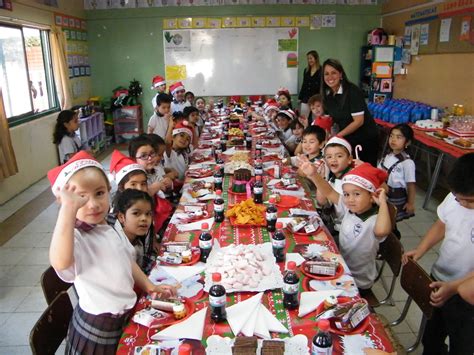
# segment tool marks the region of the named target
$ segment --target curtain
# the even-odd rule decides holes
[[[72,106],[72,98],[71,87],[69,77],[69,72],[66,53],[67,45],[65,35],[61,29],[55,26],[53,26],[50,33],[52,62],[56,87],[58,93],[60,106],[61,110],[68,109]]]
[[[18,173],[18,169],[16,160],[10,137],[9,126],[4,107],[2,94],[0,88],[0,181],[17,173]]]

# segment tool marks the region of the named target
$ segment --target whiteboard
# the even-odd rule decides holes
[[[164,55],[165,69],[177,68],[173,66],[185,66],[185,74],[181,78],[187,90],[191,91],[200,96],[260,95],[275,94],[280,87],[287,87],[291,94],[297,94],[298,90],[297,81],[298,77],[296,61],[298,41],[298,28],[234,28],[232,29],[207,29],[175,30],[163,31]],[[279,40],[291,40],[296,40],[296,51],[279,51]],[[286,58],[290,55],[294,57],[292,61],[295,67],[288,67]],[[168,83],[175,81],[179,78],[166,77]]]

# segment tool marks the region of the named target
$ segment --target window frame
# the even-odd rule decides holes
[[[32,25],[18,25],[4,22],[0,22],[0,27],[7,27],[19,29],[21,32],[23,48],[23,53],[25,60],[27,79],[29,82],[30,76],[29,67],[26,52],[26,45],[23,28],[28,28],[38,30],[40,34],[41,48],[42,50],[43,64],[45,72],[45,81],[48,98],[52,105],[52,108],[36,113],[30,111],[23,114],[7,118],[8,123],[10,128],[47,116],[60,111],[59,102],[55,83],[53,66],[51,53],[50,36],[50,30],[44,28],[36,27]],[[31,107],[34,107],[33,102],[33,98],[29,90],[29,96]]]

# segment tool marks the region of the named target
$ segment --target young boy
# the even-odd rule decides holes
[[[415,261],[419,259],[434,246],[441,241],[438,258],[434,264],[431,271],[432,276],[436,281],[432,283],[431,303],[435,308],[432,318],[428,320],[423,337],[424,354],[446,354],[445,338],[449,336],[449,354],[474,354],[474,307],[462,299],[458,293],[458,286],[474,276],[474,186],[472,182],[472,173],[474,169],[474,152],[463,156],[457,160],[448,176],[448,184],[451,191],[437,209],[438,220],[434,223],[416,249],[406,252],[402,259],[405,264],[410,256]]]
[[[165,78],[162,77],[158,75],[154,77],[153,76],[151,89],[156,91],[156,93],[152,100],[152,105],[155,111],[155,109],[157,104],[156,101],[157,96],[161,93],[165,93],[166,89],[166,82]]]
[[[317,94],[312,96],[308,99],[308,105],[310,108],[310,112],[307,118],[304,116],[302,116],[298,119],[300,119],[305,127],[305,128],[313,124],[314,124],[315,119],[323,115],[324,112],[323,107],[322,99],[321,95]]]
[[[392,230],[385,191],[379,187],[385,182],[387,175],[385,171],[373,167],[367,163],[362,164],[344,176],[342,180],[343,194],[338,193],[317,171],[317,167],[304,156],[299,156],[302,163],[300,168],[305,174],[316,186],[318,191],[343,212],[343,217],[339,237],[340,251],[350,270],[362,297],[368,293],[375,280],[377,273],[375,261],[380,243]]]
[[[148,123],[148,128],[147,132],[156,134],[164,139],[166,136],[166,132],[167,132],[170,114],[170,107],[172,100],[171,96],[164,93],[159,93],[156,98],[156,104],[155,111],[153,115],[150,119]]]
[[[292,132],[292,136],[288,139],[286,143],[286,147],[291,155],[296,155],[296,149],[300,146],[303,139],[303,136],[304,128],[300,121],[296,120],[293,120],[290,124],[290,128]]]
[[[288,142],[292,136],[292,131],[290,127],[290,123],[295,119],[295,115],[292,109],[286,107],[282,107],[276,116],[276,121],[278,125],[279,132],[279,137],[284,145],[286,146]]]
[[[171,113],[173,113],[179,111],[183,111],[185,107],[190,106],[189,102],[185,100],[185,90],[184,86],[181,82],[177,82],[172,84],[169,88],[170,89],[170,93],[173,97],[173,100],[171,104]]]
[[[185,107],[183,113],[185,120],[187,120],[193,130],[192,145],[193,147],[197,147],[199,144],[199,129],[197,123],[198,125],[199,117],[199,111],[196,107],[192,106],[187,106],[189,107]]]
[[[295,155],[301,154],[305,154],[308,158],[310,162],[314,163],[322,159],[323,159],[322,153],[322,149],[326,141],[326,132],[321,127],[317,126],[310,126],[303,130],[301,136],[301,140],[297,147],[295,151]],[[297,122],[301,125],[300,121],[294,121]]]

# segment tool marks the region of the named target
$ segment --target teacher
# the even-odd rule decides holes
[[[310,108],[308,105],[308,99],[312,96],[320,92],[321,80],[321,67],[318,53],[314,50],[312,50],[307,53],[307,60],[308,66],[304,70],[303,78],[303,82],[299,94],[298,99],[301,103],[300,108],[300,114],[308,118],[310,113]]]
[[[327,59],[323,64],[323,79],[321,87],[321,93],[323,97],[323,103],[325,112],[333,118],[333,122],[339,126],[339,132],[336,136],[343,137],[349,141],[354,150],[357,145],[361,145],[362,149],[359,158],[364,161],[376,166],[378,153],[378,129],[367,107],[363,93],[359,87],[349,81],[340,62],[335,59]]]

